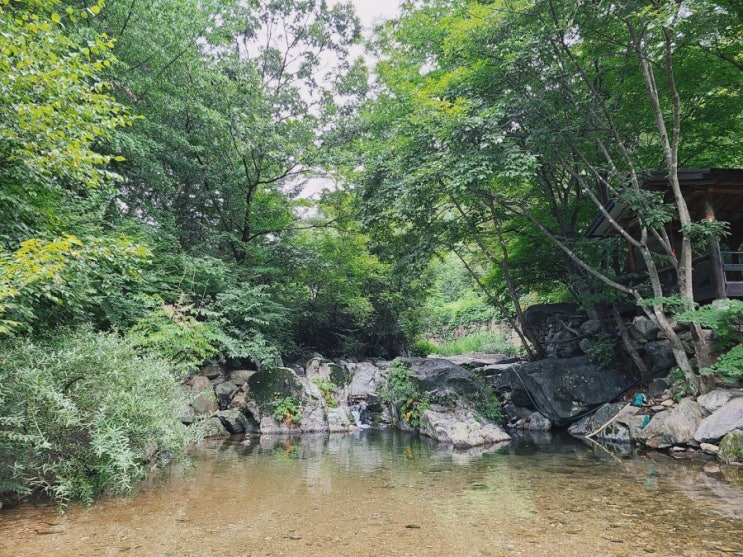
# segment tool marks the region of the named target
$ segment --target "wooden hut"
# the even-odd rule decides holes
[[[727,222],[729,226],[729,234],[719,240],[712,241],[705,253],[700,253],[693,261],[693,284],[695,301],[703,303],[722,298],[743,298],[743,169],[695,169],[679,171],[680,186],[694,222],[707,218]],[[637,216],[632,210],[615,202],[607,208],[614,219],[632,234],[640,229]],[[663,192],[665,202],[673,203],[672,193],[665,173],[653,173],[643,183],[643,188]],[[598,238],[616,236],[616,231],[603,215],[593,222],[586,233],[587,237]],[[642,259],[630,245],[627,269],[636,274],[641,274],[643,268]],[[661,273],[665,294],[671,294],[676,290],[675,275],[671,269],[665,269]],[[666,230],[672,242],[680,245],[681,236],[679,222],[673,222],[666,225]]]

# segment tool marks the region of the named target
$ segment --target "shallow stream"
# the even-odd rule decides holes
[[[106,499],[91,507],[71,506],[61,515],[50,505],[27,505],[0,513],[0,556],[355,556],[641,556],[743,555],[743,469],[719,469],[713,464],[673,459],[658,452],[620,459],[595,446],[559,436],[521,440],[504,447],[456,453],[421,438],[390,431],[363,430],[355,434],[293,438],[257,438],[244,445],[238,440],[207,442],[195,452],[193,468],[175,470],[130,498]]]

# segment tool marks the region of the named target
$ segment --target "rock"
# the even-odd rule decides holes
[[[672,407],[676,404],[674,400],[672,399],[666,399],[668,400],[664,400],[661,404],[662,407],[668,408]]]
[[[238,390],[238,387],[230,381],[226,381],[215,386],[214,390],[220,410],[224,410],[228,408],[232,398]]]
[[[209,386],[209,389],[199,394],[194,400],[191,405],[196,416],[207,415],[211,415],[219,410],[219,406],[211,386]]]
[[[261,434],[273,435],[276,434],[296,434],[300,432],[299,428],[297,426],[280,423],[271,416],[263,416],[260,421],[259,428]]]
[[[701,443],[700,445],[700,449],[704,452],[708,454],[714,455],[718,454],[720,449],[718,445],[707,443]]]
[[[409,365],[419,385],[421,392],[438,397],[455,397],[480,394],[482,388],[476,376],[470,371],[446,359],[436,358],[407,358],[402,360]]]
[[[341,366],[331,361],[318,358],[314,358],[307,363],[305,374],[308,380],[312,381],[315,379],[325,379],[329,380],[336,385],[341,386],[347,384],[347,377],[345,372]]]
[[[578,416],[615,398],[632,386],[633,380],[614,368],[606,368],[592,363],[584,356],[565,359],[557,359],[551,358],[513,367],[505,371],[497,378],[493,379],[491,385],[499,392],[507,391],[511,393],[511,401],[518,406],[535,406],[538,411],[558,426],[568,425]]]
[[[550,431],[552,427],[552,422],[547,418],[538,412],[534,412],[528,417],[528,422],[527,429],[530,431],[539,431],[543,432]]]
[[[645,359],[651,375],[656,376],[666,375],[670,369],[676,365],[672,350],[671,350],[669,341],[660,341],[648,342],[643,345],[645,353]]]
[[[330,433],[337,433],[349,431],[353,425],[349,417],[349,408],[344,406],[336,408],[327,409],[327,426]]]
[[[654,378],[650,383],[648,387],[648,392],[647,394],[649,398],[657,398],[661,397],[664,393],[670,386],[670,381],[666,378]]]
[[[185,425],[191,425],[195,420],[195,412],[193,407],[187,404],[181,411],[181,415],[179,419],[180,422]]]
[[[699,425],[702,421],[702,410],[697,402],[689,400],[685,400],[675,408],[659,413],[654,416],[646,427],[638,432],[637,438],[649,447],[657,449],[669,448],[675,445],[689,445],[694,444],[694,435]]]
[[[360,363],[349,363],[345,366],[351,378],[347,390],[347,398],[350,405],[364,400],[367,404],[374,404],[377,402],[379,390],[385,385],[385,380],[380,370],[374,365],[368,362]]]
[[[229,404],[229,408],[244,408],[247,404],[247,394],[243,391],[238,391],[233,397]]]
[[[453,356],[430,356],[433,358],[440,358],[445,359],[455,364],[471,370],[487,366],[501,364],[509,361],[512,362],[516,359],[503,354],[468,353],[468,354]]]
[[[743,430],[737,429],[726,434],[720,443],[719,448],[718,459],[722,462],[726,464],[740,463],[743,462]]]
[[[630,417],[627,424],[629,431],[630,440],[639,440],[640,432],[649,424],[650,418],[647,414],[639,414],[639,413],[634,416]]]
[[[598,333],[602,330],[602,321],[598,319],[590,319],[582,323],[579,330],[581,334],[586,335],[594,335]]]
[[[510,441],[511,437],[497,425],[489,421],[475,418],[475,413],[468,409],[459,407],[453,411],[440,406],[433,406],[422,413],[420,430],[421,434],[428,436],[440,442],[452,444],[456,448],[464,448]]]
[[[579,340],[573,332],[567,330],[563,330],[557,332],[547,339],[547,354],[559,358],[570,358],[581,354]]]
[[[743,396],[743,392],[739,391],[733,391],[725,389],[716,389],[706,394],[700,395],[697,400],[706,416],[707,416],[717,411],[734,398]]]
[[[193,393],[201,393],[205,391],[211,390],[212,386],[210,380],[206,377],[202,375],[195,375],[186,379],[183,383],[184,388],[189,391]]]
[[[211,380],[219,377],[223,374],[223,370],[220,364],[212,363],[207,365],[201,369],[200,374],[206,377]]]
[[[699,442],[714,442],[722,438],[728,433],[736,429],[743,429],[743,397],[735,397],[729,401],[703,421],[693,437]]]
[[[257,429],[257,424],[251,422],[245,414],[237,408],[218,411],[215,416],[219,418],[225,428],[230,434],[249,433],[255,432]]]
[[[632,336],[636,339],[642,341],[647,341],[654,340],[657,336],[657,334],[660,329],[657,322],[645,316],[636,316],[633,320],[629,330]]]
[[[325,412],[322,406],[319,404],[307,404],[303,409],[301,417],[301,430],[304,432],[328,432],[328,424],[325,417]]]
[[[204,437],[206,438],[221,437],[226,437],[230,434],[219,417],[214,416],[205,420],[202,427],[203,427]]]
[[[632,406],[627,407],[625,403],[619,402],[601,406],[594,414],[585,417],[573,423],[568,429],[570,434],[575,436],[582,437],[592,433],[614,418],[612,423],[601,431],[594,438],[615,443],[630,443],[630,421],[633,416],[637,414],[640,409]]]
[[[251,376],[259,372],[251,370],[234,370],[229,373],[229,381],[240,387],[246,386]]]

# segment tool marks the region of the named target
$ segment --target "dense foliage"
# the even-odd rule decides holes
[[[377,60],[374,72],[352,54],[360,39],[360,24],[350,4],[317,0],[163,0],[155,3],[124,0],[0,0],[0,401],[0,492],[40,488],[60,499],[90,499],[103,490],[126,491],[161,454],[179,455],[188,439],[176,420],[182,400],[176,382],[209,361],[266,369],[319,351],[326,357],[397,356],[417,343],[416,350],[506,349],[490,325],[505,320],[518,332],[528,354],[539,355],[540,347],[524,324],[523,311],[530,303],[571,299],[587,307],[633,299],[660,323],[690,384],[697,376],[669,320],[671,309],[652,271],[668,264],[677,273],[683,309],[690,309],[691,256],[712,238],[725,232],[722,223],[690,222],[680,202],[665,204],[637,186],[647,170],[666,170],[671,188],[679,166],[740,167],[742,14],[736,2],[704,0],[637,2],[422,0],[403,3],[401,16],[378,27],[369,45]],[[612,197],[642,214],[639,237],[618,229],[619,237],[598,245],[582,237],[587,225]],[[738,331],[736,305],[691,315],[690,322],[717,329],[729,354],[705,368],[733,380],[739,376],[740,350],[724,331]],[[619,264],[624,242],[642,252],[652,280],[629,288]],[[421,405],[401,369],[389,392],[412,424]],[[278,419],[296,421],[299,410],[290,399],[274,401]],[[669,244],[665,228],[673,219],[681,223],[679,251]],[[649,239],[661,246],[660,254],[649,251]],[[703,356],[704,336],[698,336],[698,357]]]

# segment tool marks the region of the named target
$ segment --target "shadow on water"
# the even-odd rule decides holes
[[[708,463],[678,460],[656,453],[613,452],[559,433],[518,436],[510,444],[459,451],[418,436],[390,430],[366,429],[352,434],[260,437],[204,442],[194,453],[194,465],[187,469],[175,469],[131,498],[103,500],[91,508],[72,506],[61,516],[53,508],[28,505],[0,514],[0,556],[117,555],[518,555],[743,555],[743,483],[737,469],[721,469]]]

